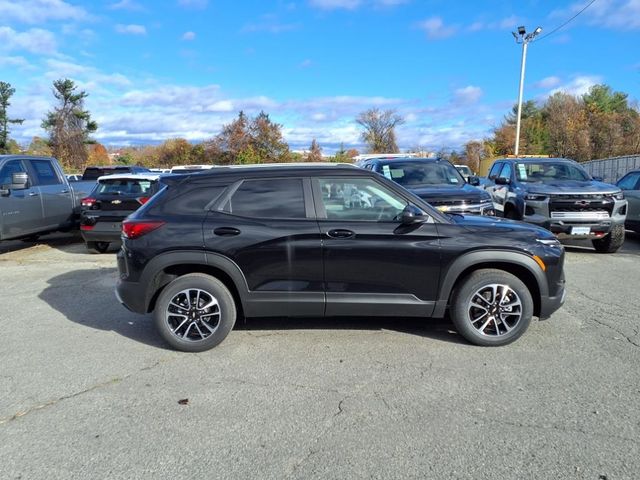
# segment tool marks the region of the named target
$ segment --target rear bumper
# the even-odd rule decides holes
[[[92,225],[90,230],[86,230],[82,228],[87,228],[87,225],[81,225],[81,229],[80,231],[82,236],[85,241],[116,242],[120,242],[121,238],[121,228],[122,222],[98,222]]]

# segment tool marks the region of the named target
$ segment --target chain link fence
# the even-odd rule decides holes
[[[632,170],[640,170],[640,155],[633,155],[629,156],[624,156],[588,161],[581,164],[591,176],[602,177],[605,183],[614,183],[623,176],[623,175]]]

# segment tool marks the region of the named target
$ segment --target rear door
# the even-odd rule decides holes
[[[322,234],[325,284],[327,299],[326,315],[421,315],[428,316],[432,313],[438,291],[440,271],[440,244],[436,223],[429,222],[408,226],[401,225],[399,218],[402,211],[410,201],[395,190],[384,184],[382,179],[360,176],[326,176],[312,179],[319,226]]]
[[[29,188],[21,190],[10,190],[8,195],[0,197],[0,215],[1,239],[6,239],[34,233],[44,230],[43,209],[38,187],[34,186],[30,174]],[[7,162],[0,169],[0,185],[11,185],[13,173],[25,172],[29,173],[23,160],[14,159]]]
[[[229,187],[223,197],[218,200],[206,219],[203,230],[205,247],[211,252],[217,252],[231,259],[241,269],[250,292],[245,307],[247,316],[259,316],[282,315],[283,310],[293,316],[322,316],[324,312],[324,294],[320,234],[314,211],[309,180],[304,178],[263,178],[242,180]]]
[[[47,228],[56,228],[70,221],[73,211],[73,197],[69,186],[63,177],[63,174],[56,169],[51,160],[45,159],[25,159],[26,162],[29,166],[35,182],[39,189],[43,208],[44,222]]]

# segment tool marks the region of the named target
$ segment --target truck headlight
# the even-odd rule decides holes
[[[527,200],[532,201],[543,201],[547,199],[547,196],[542,194],[530,193],[525,196],[526,201]]]
[[[618,191],[620,192],[613,193],[612,196],[614,199],[618,200],[622,200],[624,199],[624,195],[623,191]]]

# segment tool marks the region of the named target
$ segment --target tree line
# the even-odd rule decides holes
[[[37,155],[50,155],[58,158],[67,170],[78,171],[89,165],[102,165],[116,162],[157,167],[192,164],[244,164],[323,160],[347,162],[360,152],[354,149],[346,150],[343,146],[331,157],[323,156],[321,147],[314,137],[305,153],[292,152],[282,134],[282,125],[275,123],[265,111],[251,117],[241,112],[214,137],[199,143],[192,143],[182,138],[170,139],[158,145],[118,148],[114,159],[110,157],[106,148],[90,137],[99,128],[84,104],[88,94],[77,87],[72,79],[60,79],[53,82],[54,108],[44,115],[41,126],[46,133],[46,137],[34,137],[27,147],[23,148],[10,138],[11,127],[25,120],[9,117],[10,100],[16,90],[8,83],[0,81],[0,153],[25,153]],[[541,102],[525,101],[522,110],[520,154],[540,154],[574,159],[578,161],[640,153],[640,115],[637,105],[631,104],[626,93],[613,91],[608,85],[594,85],[586,94],[579,96],[558,92]],[[515,142],[516,109],[515,105],[488,138],[467,142],[461,150],[439,150],[436,155],[458,163],[466,163],[477,171],[481,159],[512,154]],[[395,111],[372,108],[360,113],[354,120],[361,129],[361,138],[369,153],[398,153],[396,129],[405,123],[404,118]],[[407,151],[423,151],[422,147]]]

